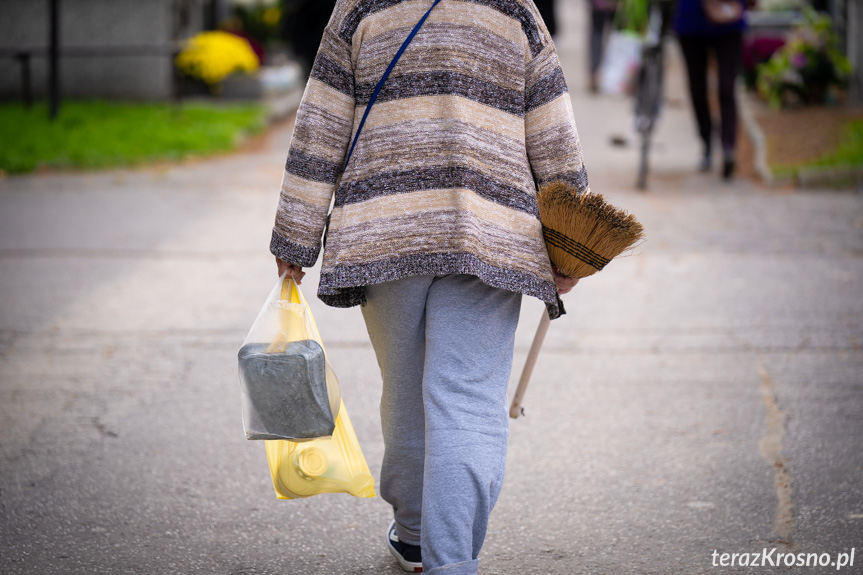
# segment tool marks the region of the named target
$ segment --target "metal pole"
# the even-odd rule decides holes
[[[31,59],[31,53],[22,51],[15,56],[20,61],[21,71],[22,95],[25,106],[29,109],[32,105],[32,90],[31,69],[30,65]]]
[[[860,60],[861,52],[857,36],[860,29],[861,19],[858,14],[859,10],[856,2],[849,2],[846,7],[846,52],[852,67],[852,76],[850,84],[852,101],[859,103],[863,102],[863,94],[861,94],[861,80],[863,80],[863,72],[860,68]]]
[[[49,13],[50,17],[49,34],[49,83],[50,117],[52,120],[56,118],[59,112],[60,102],[59,70],[59,0],[49,0]]]
[[[175,64],[179,51],[173,51],[171,54],[171,68],[172,72],[171,76],[172,84],[172,99],[177,108],[181,104],[184,95],[181,74],[179,70]]]

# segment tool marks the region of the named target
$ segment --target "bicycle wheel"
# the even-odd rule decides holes
[[[649,156],[650,138],[649,132],[642,132],[640,146],[640,156],[637,180],[636,185],[638,189],[642,190],[646,189],[647,185],[648,161]]]
[[[645,189],[647,185],[647,177],[649,169],[649,162],[650,142],[655,124],[659,114],[662,95],[662,53],[660,48],[645,52],[642,68],[639,75],[638,91],[636,101],[636,127],[641,136],[638,173],[636,185],[639,189]]]

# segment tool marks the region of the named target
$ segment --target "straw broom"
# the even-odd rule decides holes
[[[550,259],[562,275],[581,279],[602,270],[613,258],[632,247],[645,237],[643,227],[632,214],[608,204],[601,194],[580,193],[572,186],[564,182],[553,182],[540,188],[538,200],[543,232]],[[548,314],[544,311],[528,355],[509,413],[511,418],[516,418],[523,413],[522,401],[550,322]]]

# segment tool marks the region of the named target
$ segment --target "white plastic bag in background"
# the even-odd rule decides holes
[[[610,33],[601,64],[599,81],[601,92],[608,94],[626,94],[631,92],[641,60],[642,41],[639,36],[630,32],[614,31]]]

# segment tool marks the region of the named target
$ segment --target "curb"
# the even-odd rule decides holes
[[[863,166],[844,166],[842,167],[813,167],[801,168],[797,170],[796,177],[797,184],[802,188],[837,187],[844,187],[849,186],[856,187],[863,186]]]
[[[863,186],[863,166],[817,167],[804,167],[796,169],[792,174],[780,176],[774,174],[767,161],[767,149],[766,138],[763,131],[755,118],[752,97],[747,91],[743,83],[739,81],[735,87],[740,118],[755,150],[755,169],[759,177],[766,186],[780,186],[795,185],[800,188],[839,187],[856,187]]]

